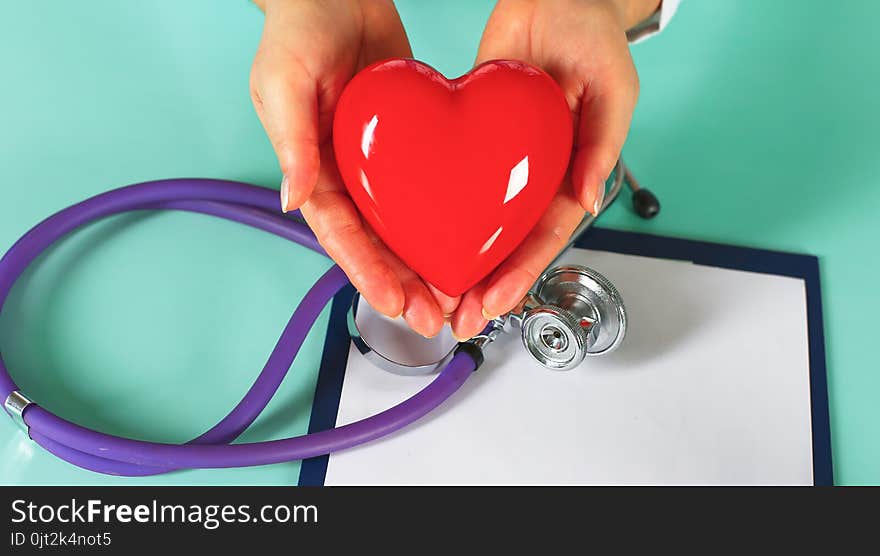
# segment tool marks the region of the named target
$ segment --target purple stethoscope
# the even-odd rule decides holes
[[[480,336],[458,344],[431,365],[398,365],[395,371],[405,373],[442,371],[423,389],[405,401],[378,414],[337,428],[279,440],[239,444],[231,443],[254,422],[275,394],[320,311],[348,281],[342,270],[335,264],[315,282],[291,317],[258,377],[239,403],[213,428],[183,445],[134,440],[91,430],[52,414],[20,392],[0,356],[0,397],[7,412],[32,440],[56,456],[79,467],[101,473],[125,476],[148,476],[186,468],[223,468],[262,465],[305,459],[356,446],[392,433],[423,417],[450,397],[483,362],[483,348],[514,323],[521,328],[523,343],[533,357],[550,369],[575,368],[586,356],[610,352],[623,340],[626,321],[622,300],[608,280],[589,268],[572,266],[557,267],[546,272],[516,310],[490,323]],[[110,215],[133,210],[182,210],[216,216],[267,231],[325,255],[312,232],[297,213],[290,219],[279,214],[276,191],[242,183],[209,179],[173,179],[136,184],[100,194],[56,213],[25,233],[0,260],[0,309],[5,302],[12,286],[33,260],[61,238],[81,226]],[[619,161],[602,210],[614,201],[624,181],[634,190],[633,201],[639,215],[651,217],[660,207],[649,191],[640,188],[623,163]],[[358,350],[387,369],[395,362],[375,349],[355,325],[351,337]],[[572,237],[578,237],[594,220],[587,216]],[[357,308],[357,298],[349,315],[350,326]]]

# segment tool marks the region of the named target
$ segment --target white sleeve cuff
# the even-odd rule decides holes
[[[663,30],[671,19],[678,8],[679,4],[681,0],[662,0],[662,3],[655,13],[647,19],[633,28],[627,31],[627,38],[630,43],[637,43]]]

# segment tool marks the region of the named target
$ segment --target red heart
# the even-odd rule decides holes
[[[561,89],[548,74],[524,63],[511,61],[489,61],[451,82],[431,67],[415,60],[393,59],[370,66],[356,75],[344,89],[336,109],[333,132],[336,160],[345,186],[365,219],[392,251],[429,283],[448,295],[460,295],[485,277],[518,246],[546,210],[566,172],[572,145],[572,118]]]

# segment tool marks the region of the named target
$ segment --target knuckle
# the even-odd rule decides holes
[[[272,136],[270,133],[270,140],[276,153],[284,153],[289,151],[291,147],[290,143],[286,138],[279,136]]]
[[[330,232],[338,238],[342,244],[350,244],[350,239],[361,235],[362,232],[360,224],[349,219],[337,222]]]
[[[256,62],[255,62],[251,69],[249,77],[249,90],[250,96],[254,104],[258,109],[262,109],[263,105],[262,95],[261,94],[259,84],[258,70]]]
[[[363,234],[362,227],[358,217],[349,210],[341,198],[342,194],[335,191],[314,192],[308,202],[311,206],[310,215],[310,222],[317,236],[331,241],[343,238],[349,239],[353,236],[359,236]]]
[[[398,272],[398,278],[401,284],[408,295],[422,295],[431,298],[431,294],[420,278],[415,273],[407,272]]]
[[[527,291],[529,286],[536,281],[546,264],[541,261],[534,260],[523,263],[523,265],[514,267],[509,271],[510,275],[514,277],[518,285],[523,294]],[[517,299],[507,301],[515,303]]]
[[[250,77],[251,86],[255,87],[262,82],[266,74],[271,72],[266,71],[267,57],[264,48],[260,47],[257,51],[251,64]]]
[[[631,74],[631,85],[634,97],[636,99],[640,96],[640,79],[637,71],[633,67]]]

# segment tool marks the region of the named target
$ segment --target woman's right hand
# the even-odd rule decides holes
[[[281,190],[281,207],[285,212],[299,208],[327,253],[338,263],[361,294],[377,310],[391,317],[403,316],[413,329],[425,336],[436,335],[444,324],[444,316],[454,313],[459,300],[447,296],[429,286],[387,249],[363,221],[346,191],[336,167],[331,140],[333,117],[338,99],[347,83],[357,71],[374,62],[393,57],[412,57],[411,50],[399,16],[391,0],[255,0],[266,15],[262,39],[251,70],[250,89],[253,103],[276,153],[283,175]]]

